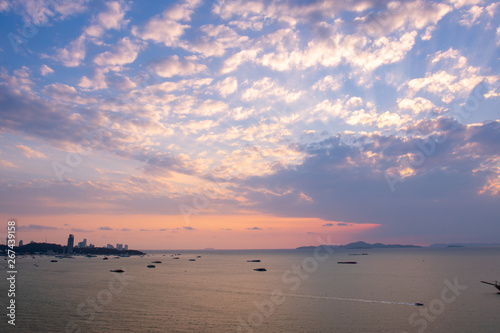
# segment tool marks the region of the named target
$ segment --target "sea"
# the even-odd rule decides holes
[[[116,258],[111,256],[105,261],[102,256],[57,259],[52,256],[17,257],[15,289],[15,325],[8,324],[9,284],[4,274],[0,288],[2,315],[0,332],[270,332],[324,332],[353,333],[388,332],[407,333],[411,332],[500,333],[500,295],[494,287],[480,282],[500,280],[500,248],[464,248],[419,248],[328,251],[324,248],[299,250],[231,250],[189,251],[147,251],[148,255]],[[338,264],[350,260],[357,264]],[[124,273],[109,272],[120,268]],[[263,267],[266,271],[254,271]]]

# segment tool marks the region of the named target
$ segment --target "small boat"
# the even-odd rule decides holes
[[[353,261],[341,261],[336,263],[340,264],[357,264],[357,262]]]
[[[151,263],[162,263],[162,261],[154,261]]]
[[[147,265],[148,268],[154,268],[157,266],[153,265]]]
[[[49,262],[59,262],[56,260],[52,260]]]
[[[174,257],[171,259],[179,259],[179,257]]]
[[[264,268],[263,268],[255,268],[254,271],[256,271],[263,272],[268,270]]]
[[[110,258],[107,257],[105,257],[101,260],[108,260]]]
[[[110,270],[110,272],[120,273],[124,273],[124,270],[120,269],[116,269],[114,270]]]
[[[251,260],[247,260],[247,262],[261,262],[261,260],[255,259]]]
[[[188,259],[188,261],[196,261],[196,259]]]
[[[201,256],[197,256],[197,258],[201,258]]]
[[[35,267],[39,267],[39,265],[38,264],[34,264]]]
[[[499,281],[495,281],[495,283],[485,282],[487,281],[480,281],[485,284],[492,285],[498,289],[500,293],[500,283],[497,282]]]
[[[90,258],[97,257],[96,255],[88,254],[86,257]]]
[[[417,303],[419,302],[413,304],[416,306],[424,306],[424,304],[422,303]]]

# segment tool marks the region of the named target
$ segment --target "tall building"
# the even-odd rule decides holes
[[[23,246],[23,242],[21,239],[19,242],[19,247]]]
[[[127,251],[128,250],[128,246],[126,243],[124,246],[124,250]]]
[[[109,244],[108,243],[106,247],[109,249],[114,249],[113,245]]]
[[[122,249],[123,251],[123,244],[116,244],[116,249],[121,251]]]
[[[67,253],[71,253],[73,252],[74,240],[74,235],[72,234],[70,234],[68,238],[67,247],[66,251]]]
[[[86,248],[87,246],[87,239],[83,239],[83,241],[78,243],[78,247],[81,248]]]

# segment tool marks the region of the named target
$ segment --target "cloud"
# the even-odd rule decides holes
[[[113,228],[107,227],[100,227],[99,230],[108,231],[115,230]]]
[[[134,27],[131,29],[133,34],[145,40],[151,40],[157,43],[163,43],[166,47],[175,46],[179,46],[181,37],[186,29],[191,27],[189,25],[180,23],[181,22],[189,22],[194,11],[200,2],[197,0],[186,0],[167,9],[161,15],[157,15],[150,19],[142,28]]]
[[[210,24],[199,27],[201,34],[192,42],[185,46],[188,50],[194,53],[199,53],[205,57],[220,57],[224,55],[227,49],[234,48],[238,48],[244,45],[245,42],[249,40],[249,37],[239,35],[232,29],[224,25],[219,25],[217,26]]]
[[[246,101],[252,101],[258,99],[268,98],[271,97],[278,98],[287,102],[295,102],[302,96],[303,92],[292,92],[279,85],[277,81],[272,79],[268,77],[263,78],[263,79],[253,82],[252,86],[244,91],[243,91],[242,95],[242,99]]]
[[[30,159],[33,158],[46,158],[48,157],[44,154],[40,152],[34,150],[29,147],[22,145],[16,145],[17,148],[22,152],[24,156]]]
[[[251,228],[247,228],[247,230],[263,230],[263,229],[258,227],[255,227]]]
[[[127,25],[129,21],[124,19],[125,14],[129,7],[120,2],[116,1],[110,1],[106,3],[107,9],[99,14],[93,18],[93,24],[85,28],[84,33],[87,36],[91,38],[101,38],[105,31],[112,29],[119,30]]]
[[[95,103],[97,101],[93,98],[88,98],[81,96],[75,88],[64,84],[58,83],[54,83],[44,87],[41,92],[46,95],[58,101],[62,101],[70,103],[74,103],[84,105]]]
[[[155,73],[161,77],[165,78],[169,78],[175,76],[180,76],[191,75],[199,73],[207,69],[208,68],[204,65],[196,62],[197,58],[193,56],[183,58],[179,58],[178,54],[173,56],[167,57],[153,62],[150,66]]]
[[[61,62],[64,66],[69,67],[76,67],[80,65],[84,60],[86,55],[85,36],[81,34],[81,36],[69,43],[67,47],[58,49],[56,51],[56,55],[52,57],[56,60]]]
[[[335,225],[332,223],[327,223],[322,225],[324,227],[331,227]]]
[[[44,76],[54,73],[54,70],[45,64],[40,67],[40,72],[42,76]]]
[[[16,165],[9,161],[5,160],[0,160],[0,165],[5,168],[18,168],[20,167]]]
[[[324,78],[316,82],[312,87],[313,90],[326,91],[336,91],[342,87],[343,82],[345,78],[345,74],[341,74],[334,77],[330,75],[325,76]]]
[[[223,80],[224,81],[219,81],[214,87],[223,98],[227,97],[228,95],[232,94],[237,91],[238,87],[238,79],[235,77],[228,77]]]
[[[142,43],[132,42],[128,37],[124,37],[112,48],[114,48],[113,52],[107,51],[98,55],[94,59],[94,63],[100,66],[116,66],[125,65],[134,62],[138,54],[142,47]]]
[[[57,230],[60,228],[49,226],[39,225],[31,224],[27,226],[22,225],[18,226],[17,225],[17,230],[22,231],[32,231],[51,230]]]
[[[184,226],[183,229],[191,231],[196,230],[195,228],[188,226]]]

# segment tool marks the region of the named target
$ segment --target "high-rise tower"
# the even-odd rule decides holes
[[[67,253],[71,253],[73,252],[74,240],[74,235],[72,234],[70,234],[68,238],[67,247],[66,251]]]

